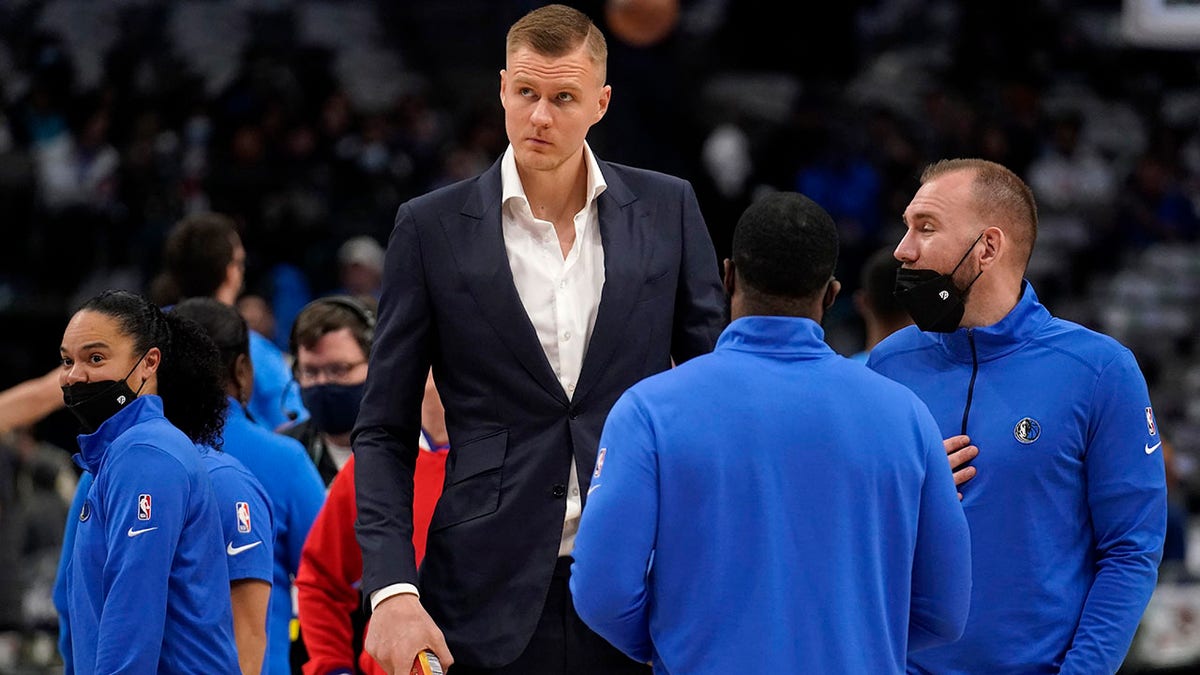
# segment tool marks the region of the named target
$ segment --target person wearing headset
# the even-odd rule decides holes
[[[303,442],[330,490],[325,504],[308,534],[296,579],[300,623],[307,661],[303,664],[304,675],[328,675],[354,672],[356,664],[363,673],[380,673],[384,670],[361,649],[366,620],[361,603],[362,554],[355,537],[354,524],[357,513],[355,502],[354,460],[350,450],[349,433],[357,416],[365,380],[375,324],[375,299],[368,296],[333,295],[315,300],[301,310],[294,323],[290,341],[295,360],[295,374],[311,419],[283,431]],[[421,447],[414,476],[414,545],[419,560],[423,553],[428,525],[442,488],[448,444],[444,413],[432,377],[428,377],[422,415]]]

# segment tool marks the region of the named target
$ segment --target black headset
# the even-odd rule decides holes
[[[360,320],[364,327],[363,334],[368,347],[373,346],[376,323],[376,313],[362,301],[351,295],[334,295],[315,299],[308,303],[297,313],[297,317],[312,307],[324,304],[337,306],[349,310]],[[289,340],[289,350],[294,357],[297,353],[296,323],[294,320]]]

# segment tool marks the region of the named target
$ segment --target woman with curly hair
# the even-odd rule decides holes
[[[218,444],[224,420],[225,396],[219,378],[218,349],[195,323],[178,316],[166,315],[143,297],[123,291],[107,291],[85,302],[67,324],[62,341],[60,382],[67,407],[83,425],[77,462],[95,477],[80,513],[66,579],[73,673],[235,673],[239,670],[234,638],[225,547],[217,503],[196,443]]]

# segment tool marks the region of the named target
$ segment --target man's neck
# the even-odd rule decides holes
[[[352,447],[350,433],[341,434],[337,435],[333,435],[322,433],[323,438],[328,445],[332,445],[341,448],[348,448]]]
[[[229,306],[234,306],[237,300],[238,290],[228,284],[224,284],[216,290],[213,296],[214,299],[223,304]]]
[[[518,166],[518,174],[532,213],[535,217],[552,222],[562,238],[563,226],[573,231],[573,217],[585,205],[587,198],[587,182],[588,174],[581,150],[579,158],[566,162],[561,166],[549,171],[541,171],[531,170]]]
[[[969,328],[990,326],[996,324],[1007,316],[1018,303],[1021,293],[1021,284],[1018,279],[1017,283],[1000,283],[989,285],[980,285],[973,289],[967,300],[965,311],[961,326]]]

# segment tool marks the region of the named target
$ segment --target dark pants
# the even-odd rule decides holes
[[[650,675],[651,667],[631,660],[586,626],[575,612],[568,585],[571,558],[559,558],[554,572],[546,603],[530,643],[516,661],[498,669],[487,669],[455,665],[448,671],[449,675]]]

